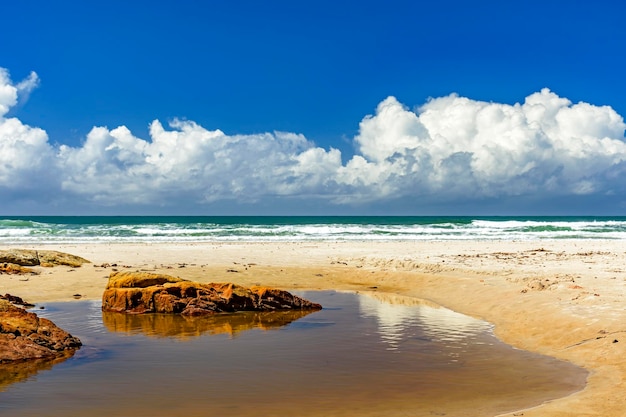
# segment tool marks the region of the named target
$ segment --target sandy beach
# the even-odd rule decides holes
[[[18,248],[57,250],[81,256],[93,262],[80,268],[59,267],[37,268],[39,275],[1,275],[1,291],[38,303],[64,300],[100,298],[110,273],[115,270],[155,271],[203,282],[233,282],[245,285],[259,284],[287,289],[318,289],[365,290],[423,298],[459,312],[494,323],[496,335],[505,342],[516,347],[569,361],[591,371],[584,391],[533,408],[503,415],[510,416],[623,416],[626,408],[626,308],[626,242],[602,240],[536,241],[423,241],[386,242],[196,243],[80,244],[21,246]],[[0,249],[17,248],[4,245]]]

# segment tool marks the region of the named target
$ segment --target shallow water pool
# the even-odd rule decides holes
[[[246,313],[196,318],[161,315],[128,315],[100,312],[100,302],[81,301],[45,304],[45,310],[35,310],[82,340],[85,346],[72,358],[0,388],[0,415],[13,416],[271,416],[371,416],[418,415],[480,416],[524,408],[567,395],[583,388],[587,372],[568,363],[512,348],[495,339],[490,324],[415,299],[377,294],[325,291],[296,293],[325,306],[322,311],[310,313]]]

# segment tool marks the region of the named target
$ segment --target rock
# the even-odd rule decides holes
[[[106,312],[147,313],[172,313],[192,316],[210,314],[218,312],[294,310],[320,310],[322,306],[293,295],[286,291],[262,287],[253,287],[249,288],[230,283],[216,283],[204,284],[166,275],[141,272],[115,272],[110,275],[108,284],[103,294],[102,310]]]
[[[110,274],[110,277],[106,288],[144,288],[152,286],[162,285],[168,283],[176,283],[184,281],[183,279],[163,274],[158,274],[146,272],[115,272]]]
[[[48,267],[60,265],[75,267],[79,267],[85,263],[91,262],[81,257],[61,252],[48,250],[40,250],[40,251],[20,249],[13,249],[9,250],[0,250],[0,264],[6,263],[22,266],[41,266]]]
[[[38,255],[41,266],[45,267],[58,266],[58,265],[74,267],[79,267],[85,263],[90,263],[90,261],[75,255],[73,255],[66,253],[54,251],[38,251]]]
[[[35,314],[13,305],[6,300],[0,299],[0,363],[37,359],[52,359],[70,356],[81,346],[80,340],[61,329],[49,320],[44,318],[40,318]]]
[[[11,263],[0,263],[0,274],[7,274],[14,275],[16,274],[23,275],[27,274],[36,275],[39,273],[31,268],[22,266],[17,264]]]
[[[31,308],[35,306],[36,305],[27,302],[20,297],[12,295],[7,293],[4,296],[0,295],[0,299],[2,299],[6,300],[12,304],[17,305],[19,305],[26,308]]]
[[[0,251],[0,263],[6,263],[18,265],[23,266],[36,266],[40,264],[36,251],[32,250],[16,249],[11,250],[4,250]]]

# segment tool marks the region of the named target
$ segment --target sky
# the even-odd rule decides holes
[[[0,215],[118,215],[122,214],[267,215],[626,215],[626,84],[624,80],[626,57],[626,4],[617,0],[586,2],[560,1],[358,1],[118,1],[96,2],[27,0],[0,5]]]

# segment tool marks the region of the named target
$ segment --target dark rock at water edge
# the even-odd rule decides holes
[[[305,310],[320,310],[322,306],[294,295],[286,291],[264,287],[245,287],[230,283],[212,283],[206,284],[184,280],[180,278],[166,275],[141,272],[115,272],[110,275],[108,284],[103,294],[102,311],[134,313],[170,313],[186,315],[201,315],[221,312],[254,311]]]
[[[7,293],[4,296],[0,295],[0,299],[5,300],[9,302],[14,305],[18,305],[27,308],[31,308],[35,306],[34,304],[28,302],[21,298],[22,297],[12,295]]]

